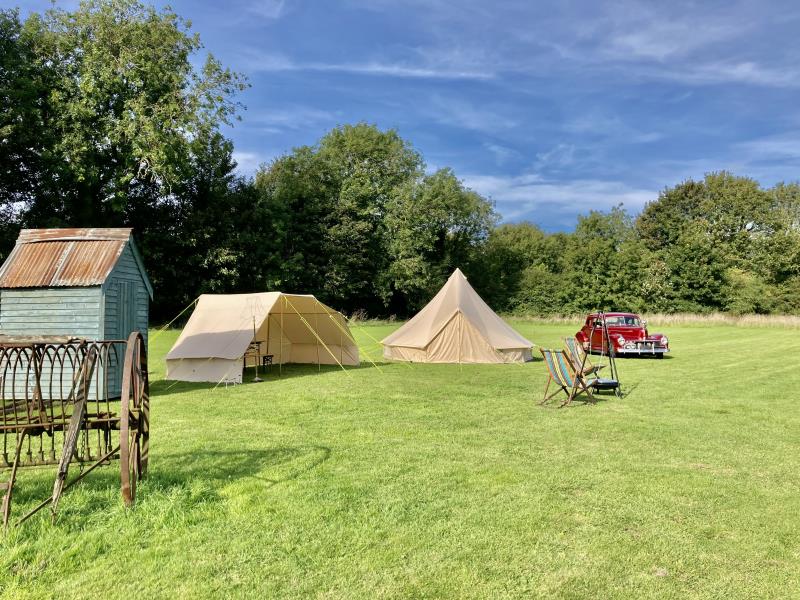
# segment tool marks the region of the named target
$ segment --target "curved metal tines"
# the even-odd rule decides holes
[[[22,451],[19,460],[22,465],[56,464],[64,444],[64,435],[77,400],[86,398],[86,415],[73,459],[79,462],[89,462],[109,452],[114,442],[111,433],[119,427],[119,407],[110,401],[119,398],[126,341],[71,341],[62,343],[34,342],[0,342],[0,432],[3,438],[0,450],[0,467],[12,465],[19,438],[24,436]]]
[[[140,332],[132,332],[127,341],[35,340],[0,337],[0,463],[0,490],[6,490],[0,498],[0,513],[4,529],[10,521],[12,495],[19,468],[50,464],[58,466],[52,495],[16,521],[21,523],[49,504],[54,517],[62,494],[94,469],[119,458],[122,496],[127,507],[134,503],[137,483],[147,472],[149,439],[149,384],[147,374],[146,346]],[[81,472],[68,480],[69,468],[72,462],[81,462]]]

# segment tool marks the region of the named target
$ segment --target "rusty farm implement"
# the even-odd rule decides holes
[[[146,351],[142,335],[134,331],[127,340],[92,341],[52,337],[0,338],[0,493],[4,493],[1,506],[3,526],[7,527],[10,521],[13,492],[20,472],[32,468],[57,467],[52,493],[18,519],[19,524],[49,505],[54,519],[62,493],[98,467],[119,460],[121,475],[121,492],[125,506],[132,506],[135,500],[137,481],[146,474],[148,459],[149,421],[149,391]],[[68,481],[70,467],[76,467],[79,473]]]

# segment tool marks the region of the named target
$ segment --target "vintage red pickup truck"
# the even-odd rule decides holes
[[[610,340],[616,355],[647,355],[662,358],[665,353],[669,351],[669,340],[664,334],[648,332],[646,323],[639,315],[632,313],[612,312],[604,314]],[[597,313],[592,313],[587,316],[581,330],[576,334],[576,338],[583,346],[585,350],[595,353],[606,353],[609,344],[603,340],[602,315]]]

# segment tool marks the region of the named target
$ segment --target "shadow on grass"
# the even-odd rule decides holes
[[[574,398],[567,404],[562,404],[565,400],[564,395],[556,396],[544,403],[540,400],[537,400],[537,406],[541,408],[552,409],[578,408],[603,403],[617,398],[613,391],[607,390],[601,392],[595,391],[591,400],[584,393]]]
[[[254,367],[249,367],[243,371],[243,383],[226,385],[206,382],[188,382],[160,379],[153,380],[150,384],[150,392],[152,398],[162,397],[196,391],[208,391],[215,390],[224,393],[226,388],[256,385],[268,385],[274,382],[329,373],[339,373],[346,376],[338,365],[286,364],[281,368],[277,365],[265,368],[259,368],[259,376],[262,382],[254,382],[255,372]],[[376,363],[363,362],[357,366],[345,366],[346,371],[361,371],[379,368],[383,370],[414,368],[418,365],[437,366],[437,363],[418,363],[399,361],[376,361]],[[524,363],[516,363],[519,367],[528,364],[537,364],[543,362],[543,358],[534,356],[531,360]],[[476,363],[463,363],[463,367],[486,366]]]
[[[595,391],[593,397],[595,401],[594,403],[597,404],[618,399],[627,399],[640,385],[638,382],[630,386],[621,386],[621,395],[617,396],[612,390]],[[582,395],[575,399],[569,404],[564,406],[564,408],[575,406],[590,406],[594,404]],[[557,409],[562,406],[556,405]],[[548,406],[547,404],[542,406]]]
[[[638,382],[630,386],[623,386],[622,391],[622,398],[627,398],[632,395],[635,390],[639,387],[640,383]]]
[[[186,481],[194,479],[203,479],[216,484],[244,478],[254,478],[267,482],[272,486],[295,479],[301,475],[314,469],[329,459],[331,454],[331,448],[324,446],[303,446],[299,447],[279,447],[262,450],[219,451],[162,454],[156,455],[161,466],[148,472],[148,480],[160,487],[183,485]]]
[[[263,379],[265,383],[300,377],[309,377],[315,375],[331,373],[339,373],[346,376],[343,370],[348,372],[369,370],[376,368],[370,363],[362,363],[356,366],[349,366],[345,365],[344,369],[337,365],[290,364],[284,364],[281,369],[277,364],[267,368],[259,368],[259,376]],[[253,383],[252,379],[255,377],[255,373],[254,368],[248,367],[243,374],[243,379],[246,384]],[[384,362],[377,362],[378,367],[382,368],[394,366],[392,363]]]
[[[669,353],[663,353],[660,359],[658,356],[651,354],[626,354],[622,355],[618,354],[615,355],[615,360],[626,362],[627,361],[651,360],[658,361],[666,359],[668,360],[674,357]],[[607,360],[607,354],[602,353],[594,351],[588,353],[598,361]]]
[[[311,377],[317,375],[329,373],[341,373],[342,376],[346,376],[338,365],[311,365],[289,364],[280,368],[276,365],[266,368],[259,368],[259,377],[264,381],[254,382],[255,373],[254,368],[250,367],[243,372],[243,384],[217,384],[206,382],[188,382],[160,379],[152,381],[150,385],[151,397],[160,397],[187,392],[203,390],[209,391],[214,390],[224,392],[225,388],[255,385],[268,385],[273,382],[302,377]],[[359,371],[376,368],[372,363],[363,363],[357,366],[344,366],[346,371]],[[399,363],[387,362],[376,362],[381,369],[387,368],[402,367]]]
[[[185,496],[182,501],[187,510],[200,501],[205,504],[225,502],[220,493],[221,486],[247,479],[256,479],[264,483],[264,490],[294,480],[318,467],[331,457],[330,447],[316,446],[281,447],[259,450],[221,451],[157,454],[151,464],[146,480],[138,491],[137,503],[147,499],[148,493],[154,500]],[[117,460],[108,466],[98,469],[65,493],[60,502],[58,522],[69,529],[80,530],[82,521],[112,509],[111,502],[123,503],[120,493],[120,466]],[[35,505],[51,495],[56,466],[49,470],[37,469],[37,475],[27,469],[19,471],[12,508],[12,524]],[[35,518],[50,519],[50,509],[46,507]],[[80,472],[76,465],[71,465],[68,482]],[[80,503],[71,499],[75,490],[82,490]]]

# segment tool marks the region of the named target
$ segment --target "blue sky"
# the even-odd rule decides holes
[[[228,134],[234,141],[239,168],[244,174],[299,145],[312,144],[334,125],[363,121],[398,130],[423,155],[430,170],[448,165],[472,188],[493,199],[504,221],[530,220],[551,231],[572,229],[576,215],[621,204],[634,213],[666,187],[720,168],[756,178],[766,185],[800,178],[800,2],[659,2],[531,1],[351,0],[237,0],[210,2],[180,0],[169,3],[180,14],[190,20],[207,47],[224,64],[247,75],[252,86],[241,98],[247,109]],[[22,11],[45,9],[47,1],[21,2]],[[70,9],[74,2],[57,2]]]

